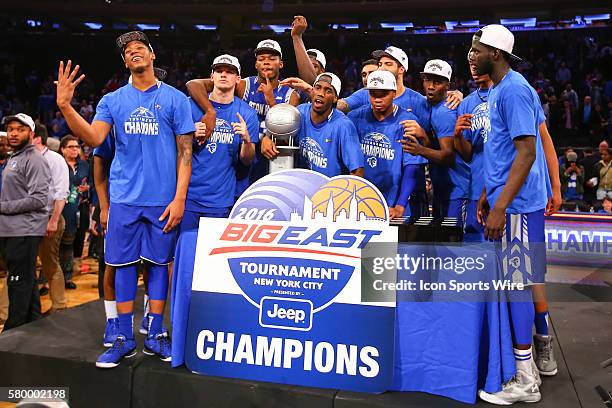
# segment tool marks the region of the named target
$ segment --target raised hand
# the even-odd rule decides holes
[[[307,28],[307,21],[305,17],[303,16],[297,15],[299,16],[294,16],[294,19],[292,23],[291,30],[291,36],[300,36],[304,33]]]
[[[249,143],[251,142],[250,137],[246,123],[242,116],[238,112],[236,113],[239,119],[239,122],[233,122],[231,123],[235,134],[241,135],[240,136],[243,143]]]
[[[464,130],[468,130],[471,129],[471,119],[473,116],[473,114],[463,114],[458,117],[455,125],[454,134],[455,137],[458,137],[462,135]]]
[[[69,106],[73,98],[76,86],[85,78],[84,74],[80,75],[75,81],[75,78],[81,66],[77,65],[72,70],[72,61],[70,59],[64,68],[64,62],[60,61],[58,72],[58,79],[54,82],[57,86],[56,95],[56,100],[57,104],[60,109],[64,107]]]

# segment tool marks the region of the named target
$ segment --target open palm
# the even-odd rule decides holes
[[[72,70],[72,61],[69,59],[65,66],[63,61],[60,61],[58,72],[58,79],[55,83],[57,87],[56,98],[57,105],[60,107],[69,105],[73,97],[76,86],[85,78],[84,74],[80,75],[75,81],[75,78],[78,73],[80,66],[76,65]]]

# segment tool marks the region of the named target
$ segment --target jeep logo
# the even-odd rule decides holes
[[[273,297],[262,297],[260,305],[260,311],[259,318],[261,326],[291,330],[308,331],[312,326],[313,305],[309,300]]]

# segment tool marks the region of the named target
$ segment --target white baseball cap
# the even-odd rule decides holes
[[[316,49],[310,49],[306,50],[307,54],[314,56],[317,62],[318,61],[322,66],[324,70],[326,66],[326,58],[325,56],[320,50]]]
[[[266,39],[259,42],[255,51],[255,55],[265,52],[271,52],[274,54],[278,54],[282,59],[282,50],[278,42],[274,40],[270,39]]]
[[[383,70],[375,70],[368,76],[366,90],[391,90],[396,91],[397,87],[396,78],[391,72]]]
[[[213,60],[213,65],[212,63],[211,68],[212,72],[218,66],[230,66],[236,68],[238,75],[240,75],[241,71],[239,60],[235,57],[231,55],[227,54],[222,55],[218,56]]]
[[[408,69],[408,57],[406,53],[401,49],[393,46],[390,46],[383,50],[377,50],[371,53],[373,57],[379,60],[381,57],[386,56],[390,57],[394,59],[407,71]]]
[[[435,59],[427,62],[424,69],[421,73],[422,74],[436,75],[437,76],[443,77],[450,81],[452,74],[452,69],[450,65],[445,61],[439,59]]]
[[[4,124],[6,125],[10,122],[15,120],[31,128],[32,131],[35,131],[35,123],[33,119],[28,115],[23,113],[19,113],[17,114],[8,116],[4,118],[3,123]]]
[[[514,36],[511,31],[502,25],[496,24],[492,24],[484,27],[480,30],[482,34],[479,41],[481,43],[501,50],[509,54],[513,59],[522,60],[521,58],[513,54],[512,54],[514,43]]]
[[[341,81],[338,76],[330,72],[325,72],[320,74],[316,77],[316,78],[313,84],[315,84],[324,77],[326,76],[330,78],[332,80],[323,79],[325,83],[326,82],[330,83],[335,90],[336,92],[336,96],[338,96],[339,97],[341,89]]]

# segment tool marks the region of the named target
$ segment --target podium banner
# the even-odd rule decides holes
[[[350,176],[327,177],[313,171],[296,169],[283,171],[266,176],[251,186],[236,203],[228,219],[201,218],[199,227],[185,350],[185,363],[191,371],[202,374],[298,385],[370,392],[383,392],[391,388],[393,371],[395,297],[393,293],[377,302],[364,302],[361,295],[362,252],[375,243],[396,243],[389,251],[397,251],[397,229],[388,225],[388,209],[383,196],[373,185],[361,178]]]

